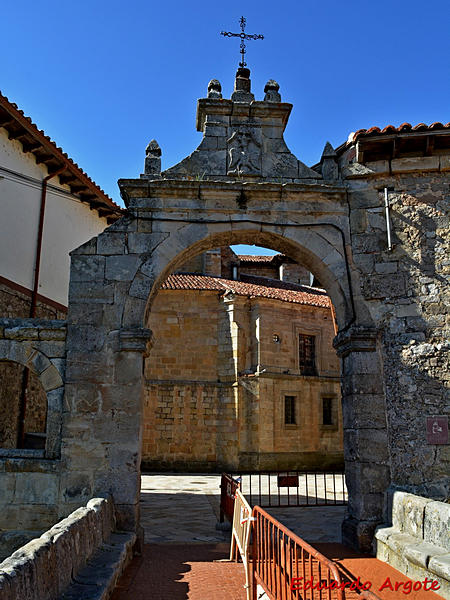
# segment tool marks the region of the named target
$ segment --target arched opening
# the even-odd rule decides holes
[[[0,448],[9,449],[17,448],[32,449],[44,449],[46,438],[47,406],[47,398],[46,393],[37,375],[27,367],[13,361],[1,360],[0,365],[0,379],[2,383],[0,390]]]
[[[178,261],[153,298],[146,325],[152,332],[152,347],[145,361],[142,464],[144,470],[207,471],[219,472],[224,469],[236,471],[312,469],[343,469],[343,436],[339,362],[332,344],[337,328],[334,309],[324,289],[311,286],[313,276],[307,268],[275,249],[259,248],[267,256],[238,254],[228,245],[196,253],[189,252],[185,262]]]

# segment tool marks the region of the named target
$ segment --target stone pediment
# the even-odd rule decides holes
[[[220,82],[212,80],[208,87],[208,98],[198,99],[196,126],[204,134],[201,143],[193,153],[174,166],[161,173],[162,178],[179,179],[214,179],[221,180],[238,179],[258,181],[291,182],[297,183],[322,179],[322,175],[306,166],[291,153],[284,140],[283,134],[292,108],[292,104],[281,102],[278,84],[272,79],[266,84],[264,101],[256,101],[250,90],[249,69],[240,68],[237,73],[234,92],[231,99],[222,99]],[[151,173],[146,173],[143,177],[152,177]]]

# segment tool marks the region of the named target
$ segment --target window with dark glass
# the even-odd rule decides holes
[[[315,354],[315,336],[302,334],[299,334],[299,367],[301,375],[316,375]]]
[[[295,403],[296,397],[294,396],[285,396],[285,425],[295,425],[296,423]]]
[[[333,425],[333,398],[325,397],[322,400],[322,425]]]

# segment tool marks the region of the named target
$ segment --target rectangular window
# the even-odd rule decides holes
[[[315,336],[302,334],[299,334],[299,370],[302,375],[316,375],[315,354]]]
[[[296,396],[285,396],[285,425],[296,425],[296,410],[295,412]]]
[[[327,397],[322,398],[322,425],[333,425],[333,398]]]

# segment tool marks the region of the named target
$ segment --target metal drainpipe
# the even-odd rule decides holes
[[[59,174],[67,168],[64,166],[45,177],[42,182],[41,200],[39,222],[36,252],[34,275],[34,281],[30,311],[30,318],[35,318],[37,301],[40,267],[42,244],[46,200],[47,186],[48,181]]]
[[[386,186],[384,189],[385,211],[386,222],[387,230],[387,234],[388,250],[391,251],[393,247],[392,245],[390,220],[389,205],[388,189]]]
[[[36,255],[34,273],[34,278],[29,318],[34,318],[36,314],[37,301],[41,256],[45,211],[47,187],[48,181],[59,174],[67,168],[64,166],[56,171],[51,173],[44,178],[42,182],[40,211],[36,251]],[[26,392],[29,381],[29,370],[24,368],[22,379],[21,393],[19,405],[18,424],[18,447],[22,449],[24,445],[25,431],[26,403]]]

